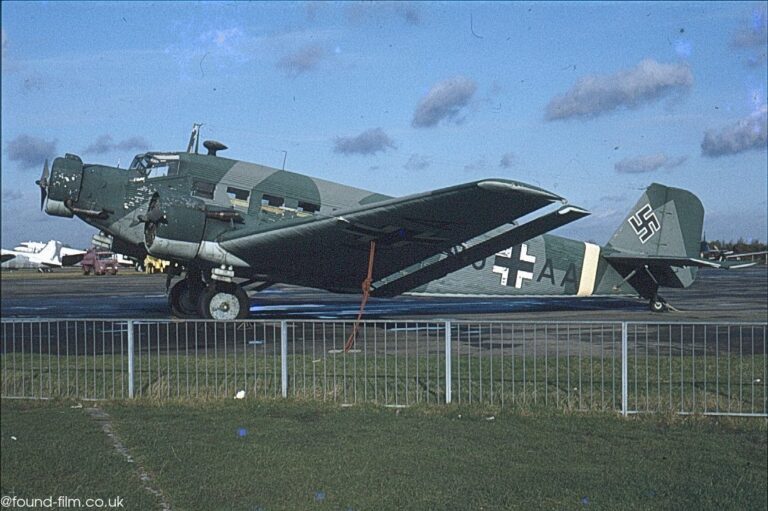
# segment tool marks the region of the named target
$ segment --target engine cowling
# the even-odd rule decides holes
[[[182,196],[166,191],[156,192],[150,201],[146,214],[140,217],[144,223],[144,243],[147,253],[158,258],[183,262],[198,259],[225,266],[250,267],[248,263],[226,250],[215,240],[205,241],[207,222],[222,222],[227,226],[244,222],[240,214],[233,209],[207,205],[201,200],[187,196]]]
[[[194,259],[198,254],[205,230],[206,219],[205,206],[202,201],[188,197],[180,197],[155,195],[150,202],[147,213],[144,217],[145,224],[144,235],[144,244],[148,254],[159,258],[185,261]]]

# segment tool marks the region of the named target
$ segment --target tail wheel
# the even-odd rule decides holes
[[[247,318],[249,313],[249,301],[247,295],[243,289],[232,283],[214,282],[206,287],[201,294],[199,300],[200,311],[202,316],[207,319],[222,320],[231,320]]]
[[[667,311],[667,305],[665,301],[660,297],[657,296],[650,299],[649,303],[649,307],[651,311],[655,313],[659,313]]]

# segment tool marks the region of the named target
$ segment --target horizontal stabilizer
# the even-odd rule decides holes
[[[604,255],[605,259],[612,263],[634,267],[653,266],[664,266],[687,267],[706,268],[729,269],[736,269],[749,267],[755,265],[755,262],[730,261],[717,261],[690,257],[630,255],[618,253],[619,254]]]
[[[492,255],[500,251],[519,244],[590,214],[587,210],[571,206],[565,206],[558,210],[511,229],[503,233],[458,252],[427,266],[407,274],[393,281],[385,283],[377,287],[374,283],[373,296],[396,296],[458,270]]]

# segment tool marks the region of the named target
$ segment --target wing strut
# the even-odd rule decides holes
[[[367,278],[362,283],[362,287],[363,295],[359,312],[351,333],[344,347],[344,352],[346,353],[354,346],[356,339],[356,335],[368,300],[372,289],[372,276],[376,244],[375,240],[371,240],[368,262]]]

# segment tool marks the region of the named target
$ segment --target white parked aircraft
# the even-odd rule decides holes
[[[47,271],[64,266],[71,266],[78,263],[85,254],[84,250],[73,249],[65,246],[59,241],[51,240],[47,243],[35,242],[23,242],[12,250],[2,249],[0,254],[1,268],[6,269],[37,269],[41,271]]]

